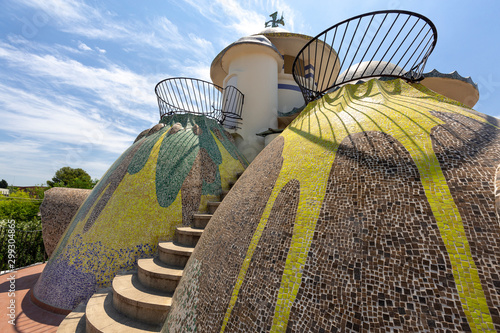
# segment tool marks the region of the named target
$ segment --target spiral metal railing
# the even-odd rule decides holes
[[[419,14],[407,11],[393,10],[372,12],[360,15],[341,22],[327,29],[308,42],[299,52],[293,64],[293,76],[300,88],[306,103],[319,98],[336,87],[346,83],[372,77],[398,77],[411,81],[421,80],[423,70],[427,60],[437,43],[437,31],[433,23],[427,18]]]
[[[242,107],[244,100],[244,96],[238,89],[233,86],[228,86],[224,89],[209,82],[197,79],[189,78],[170,78],[159,82],[155,87],[160,113],[160,119],[166,116],[189,113],[198,115],[202,115],[215,120],[227,128],[237,128],[241,120]]]

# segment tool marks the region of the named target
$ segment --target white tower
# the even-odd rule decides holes
[[[278,94],[278,74],[283,65],[283,58],[279,52],[265,36],[255,35],[242,38],[225,48],[213,61],[211,67],[211,77],[214,84],[225,87],[231,84],[241,91],[244,96],[242,115],[243,120],[239,129],[233,130],[237,145],[240,150],[250,162],[264,147],[264,139],[255,134],[270,128],[277,128]]]
[[[286,126],[281,120],[278,125],[278,117],[304,105],[304,99],[300,89],[294,80],[292,72],[295,58],[298,53],[313,37],[289,32],[277,27],[263,29],[259,34],[241,38],[227,47],[219,53],[212,63],[210,75],[213,83],[224,88],[231,85],[239,89],[244,96],[241,127],[232,131],[238,147],[248,160],[252,161],[255,157],[277,134],[271,134],[264,138],[256,135],[271,129],[278,131]],[[315,76],[314,70],[320,63],[327,64],[331,67],[338,64],[335,52],[329,52],[327,56],[333,59],[318,59],[310,65],[304,67],[304,63],[311,63],[308,58],[298,60],[302,75],[315,82],[321,78]]]

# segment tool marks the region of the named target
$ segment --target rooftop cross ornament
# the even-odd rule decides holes
[[[272,14],[268,16],[272,17],[272,20],[265,22],[265,27],[269,27],[269,23],[271,23],[271,27],[278,27],[278,24],[285,25],[284,19],[282,14],[280,19],[277,19],[278,12],[277,11]]]

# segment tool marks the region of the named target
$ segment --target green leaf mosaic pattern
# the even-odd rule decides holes
[[[156,250],[159,239],[172,241],[176,227],[182,224],[183,216],[206,207],[207,198],[219,196],[223,185],[234,179],[236,173],[244,171],[246,164],[234,145],[217,122],[201,116],[182,115],[163,119],[167,126],[155,126],[158,131],[145,136],[133,144],[111,167],[76,214],[39,280],[34,292],[37,298],[47,304],[64,309],[73,309],[81,300],[85,301],[100,287],[108,286],[118,271],[135,268],[137,258],[152,256]],[[199,196],[195,206],[186,208],[181,193],[181,187],[187,182],[186,178],[192,169],[194,161],[201,149],[205,150],[215,166],[209,170],[204,169],[205,174],[213,172],[210,177],[214,182],[191,183],[186,186],[197,186],[195,193]],[[184,128],[174,133],[169,130],[177,122],[184,123]],[[217,132],[222,140],[218,139],[212,132]],[[63,284],[57,281],[64,275]],[[197,126],[201,129],[195,133]]]

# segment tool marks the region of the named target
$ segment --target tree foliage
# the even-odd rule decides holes
[[[9,197],[0,196],[0,270],[6,270],[11,268],[7,259],[9,254],[8,241],[12,236],[12,224],[14,229],[14,241],[16,248],[15,263],[15,267],[18,268],[47,260],[43,241],[41,219],[38,215],[40,205],[42,200],[36,198],[28,192],[11,187],[11,192]]]
[[[8,188],[8,184],[6,180],[2,179],[0,182],[0,188],[4,188],[6,189]]]
[[[45,261],[47,258],[43,243],[41,219],[38,213],[40,204],[42,203],[43,192],[46,188],[36,187],[34,191],[28,192],[11,186],[9,187],[10,193],[8,197],[0,196],[0,270],[12,269],[9,264],[13,263],[8,261],[9,249],[9,239],[14,238],[15,250],[15,258],[14,267],[19,268],[36,263]],[[14,233],[12,234],[12,228],[14,228]]]
[[[52,179],[47,181],[48,187],[67,187],[71,188],[92,189],[96,184],[98,180],[92,180],[90,176],[87,172],[80,168],[75,169],[67,166],[56,171],[55,175]]]
[[[38,215],[40,205],[43,200],[32,198],[27,192],[13,189],[15,190],[10,193],[9,197],[0,197],[0,220],[15,220],[18,225],[30,229],[41,227],[40,218]]]

